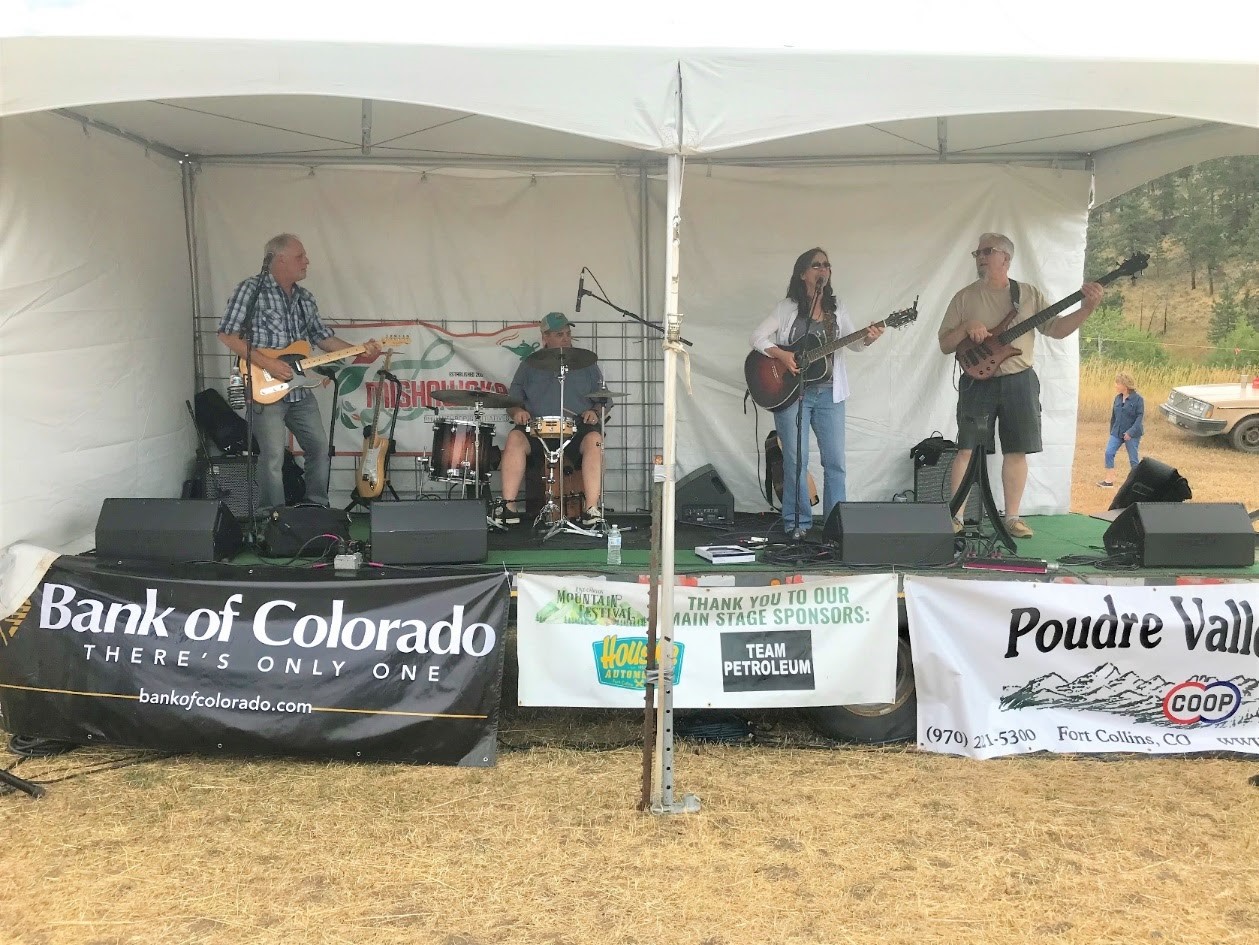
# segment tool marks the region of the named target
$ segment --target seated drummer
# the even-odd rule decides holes
[[[527,359],[519,365],[507,395],[523,405],[506,411],[516,426],[508,434],[501,462],[502,501],[495,518],[504,525],[519,524],[522,514],[517,503],[528,458],[542,459],[545,448],[542,441],[526,433],[526,425],[534,418],[564,417],[577,420],[577,431],[564,451],[569,463],[581,472],[585,511],[578,521],[582,528],[595,528],[602,525],[603,517],[599,509],[601,471],[603,459],[598,406],[588,395],[604,387],[602,372],[597,364],[568,371],[565,377],[563,411],[559,402],[560,386],[558,369],[541,370],[530,365]],[[564,314],[552,311],[539,322],[543,348],[573,348],[572,324]]]

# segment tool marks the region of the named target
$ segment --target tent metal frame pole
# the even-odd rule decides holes
[[[667,239],[665,265],[665,307],[663,473],[661,504],[661,569],[657,610],[659,661],[658,697],[656,721],[656,749],[654,753],[650,810],[654,814],[691,813],[700,810],[699,798],[688,794],[679,802],[675,800],[673,673],[675,570],[674,560],[675,536],[674,510],[675,494],[677,376],[682,317],[678,310],[679,284],[680,210],[683,164],[680,154],[669,158],[666,209]]]
[[[650,320],[650,246],[649,225],[650,221],[649,176],[647,167],[641,164],[638,171],[639,189],[639,311]],[[641,372],[644,395],[641,399],[640,414],[640,428],[642,432],[643,468],[653,469],[655,452],[652,434],[654,401],[650,394],[654,389],[656,361],[652,354],[655,347],[648,342],[652,333],[647,332],[643,335],[644,343],[640,346]],[[653,491],[650,479],[646,485],[646,500],[649,508]]]
[[[191,319],[194,365],[194,394],[202,390],[205,384],[204,363],[204,349],[200,330],[201,296],[198,259],[199,255],[196,221],[196,201],[195,178],[198,169],[192,161],[185,159],[181,161],[181,173],[186,247],[188,256],[192,313]]]

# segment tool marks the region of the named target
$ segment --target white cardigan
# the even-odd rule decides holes
[[[769,347],[787,345],[791,340],[791,331],[797,317],[798,304],[790,298],[784,298],[775,307],[770,315],[755,328],[750,339],[751,347],[764,355]],[[836,351],[832,381],[833,402],[838,403],[847,399],[850,389],[842,352]],[[840,337],[856,332],[848,311],[842,301],[837,298],[836,325]],[[847,346],[854,350],[864,347],[864,340],[859,340]]]

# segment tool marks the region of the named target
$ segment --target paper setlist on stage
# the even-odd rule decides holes
[[[1210,751],[1259,752],[1259,583],[1179,586],[1091,585],[983,581],[907,576],[905,589],[918,699],[918,744],[921,749],[984,758],[1035,751],[1176,753]]]
[[[673,653],[675,705],[680,708],[792,707],[892,701],[897,645],[896,577],[889,574],[853,576],[766,587],[675,588]],[[647,647],[648,586],[577,577],[549,577],[520,574],[518,581],[518,643],[521,704],[584,707],[642,707]]]

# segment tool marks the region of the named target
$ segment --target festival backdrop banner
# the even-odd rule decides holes
[[[62,557],[49,569],[32,594],[5,620],[0,655],[0,707],[8,731],[33,736],[184,751],[276,754],[480,766],[493,765],[510,586],[504,574],[348,581],[303,579],[290,574],[242,584],[234,571],[220,565],[211,580],[185,580],[174,569],[141,574]]]
[[[1259,638],[1254,614],[1259,607],[1259,583],[1190,586],[1072,585],[906,576],[905,589],[917,691],[919,748],[981,758],[1037,751],[1182,753],[1220,750],[1259,753]]]
[[[892,701],[894,690],[898,624],[895,575],[886,574],[830,578],[807,583],[753,588],[675,588],[674,701],[678,708],[730,708],[812,706]],[[647,648],[648,586],[583,578],[519,575],[518,582],[519,704],[524,705],[642,708]]]
[[[434,408],[441,408],[441,418],[446,424],[474,422],[472,406],[449,406],[433,399],[433,392],[440,389],[481,390],[505,396],[520,362],[541,347],[537,324],[515,324],[495,331],[456,333],[438,325],[420,321],[330,323],[340,338],[357,345],[373,337],[396,336],[389,372],[398,378],[397,384],[377,376],[384,363],[384,355],[369,363],[363,356],[343,364],[337,377],[335,403],[330,382],[321,393],[321,408],[335,411],[335,449],[352,454],[362,448],[364,427],[370,424],[380,402],[379,425],[386,433],[397,409],[392,435],[399,455],[428,455],[442,434],[434,432]],[[497,435],[511,428],[504,408],[485,409],[480,423],[494,426]]]

